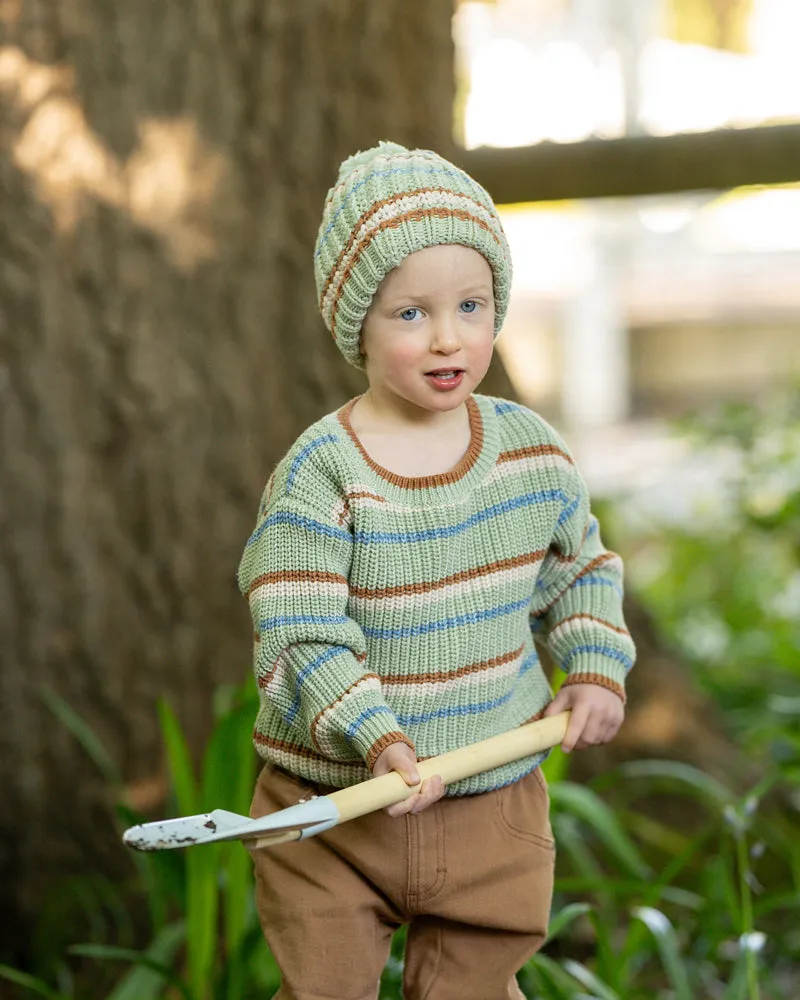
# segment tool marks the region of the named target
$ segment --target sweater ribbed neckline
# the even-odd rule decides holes
[[[381,479],[404,491],[435,490],[439,495],[443,489],[446,494],[459,495],[487,473],[497,459],[497,443],[493,425],[474,396],[466,397],[470,435],[470,442],[466,452],[452,469],[439,474],[417,477],[404,476],[387,469],[372,459],[362,444],[351,424],[350,415],[355,404],[362,396],[357,396],[349,401],[337,411],[336,415],[349,440],[370,470]]]

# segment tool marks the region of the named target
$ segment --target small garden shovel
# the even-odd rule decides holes
[[[418,786],[408,786],[397,772],[392,772],[326,795],[316,796],[280,811],[255,819],[220,809],[204,814],[137,825],[124,832],[123,843],[138,850],[154,850],[175,848],[228,840],[244,840],[253,848],[266,847],[313,836],[336,825],[402,801],[416,792]],[[417,763],[422,781],[438,774],[447,785],[558,745],[565,737],[570,713],[568,711],[524,725],[505,733]]]

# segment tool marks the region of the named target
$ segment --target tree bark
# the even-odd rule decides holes
[[[50,689],[77,711],[134,784],[160,769],[155,700],[168,695],[195,747],[207,732],[214,686],[249,678],[249,621],[233,577],[268,471],[303,427],[364,388],[363,377],[340,358],[317,313],[311,258],[324,195],[342,158],[383,138],[450,152],[453,87],[450,0],[219,0],[109,2],[105,0],[8,0],[0,5],[0,412],[1,437],[0,572],[0,789],[0,922],[20,929],[58,877],[88,870],[115,872],[129,864],[110,823],[106,789],[97,768],[46,706],[41,694]]]

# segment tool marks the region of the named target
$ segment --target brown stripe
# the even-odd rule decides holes
[[[576,581],[589,574],[601,565],[611,560],[619,558],[616,553],[608,551],[597,557],[591,561],[577,574],[571,580],[552,601],[552,602],[538,612],[536,617],[540,617],[547,613],[561,598],[564,594]]]
[[[463,209],[451,209],[435,207],[416,209],[393,218],[386,220],[366,234],[357,244],[354,256],[342,273],[341,279],[332,305],[330,323],[331,332],[335,337],[335,326],[337,310],[349,277],[352,271],[357,264],[361,255],[377,234],[387,229],[394,229],[409,221],[420,221],[425,218],[431,217],[445,219],[454,217],[463,221],[469,221],[482,228],[500,245],[500,241],[491,226],[475,215]]]
[[[376,494],[366,491],[360,492],[349,492],[344,495],[346,500],[365,498],[373,499],[381,503],[386,503],[385,498]]]
[[[340,574],[325,571],[289,570],[287,571],[275,571],[260,575],[253,580],[247,593],[248,598],[256,588],[268,584],[291,582],[336,583],[347,584],[347,578]]]
[[[612,692],[618,696],[625,705],[626,699],[626,695],[624,687],[618,683],[603,675],[588,672],[584,673],[569,674],[564,681],[562,686],[578,684],[590,684],[601,687]]]
[[[546,550],[537,550],[530,553],[504,559],[453,574],[439,580],[391,586],[380,588],[350,587],[350,595],[368,600],[407,595],[429,593],[452,585],[490,575],[505,570],[532,564],[540,561],[546,556]]]
[[[366,756],[366,764],[371,772],[377,759],[377,758],[385,749],[394,744],[400,742],[404,743],[410,747],[412,751],[416,754],[416,749],[412,741],[404,734],[398,731],[395,731],[385,734],[376,741],[369,750]]]
[[[624,636],[630,636],[629,630],[617,626],[605,620],[587,613],[575,613],[560,621],[553,626],[551,631],[570,621],[579,619],[591,621],[602,625]]]
[[[486,660],[463,666],[454,671],[446,672],[427,673],[411,675],[389,674],[383,674],[381,678],[382,683],[388,685],[404,685],[420,683],[436,683],[450,680],[492,668],[511,661],[520,656],[524,648],[524,644],[517,649]]]
[[[254,731],[253,740],[257,745],[294,754],[309,760],[346,767],[363,768],[364,764],[361,760],[353,761],[336,760],[322,756],[307,748],[302,746],[266,736],[258,731]]]
[[[524,447],[500,453],[497,460],[499,464],[518,460],[529,457],[536,457],[549,454],[561,456],[573,466],[574,462],[571,456],[555,445],[539,445]]]
[[[316,738],[316,730],[321,719],[324,714],[338,704],[359,684],[363,681],[369,679],[374,679],[380,682],[380,678],[375,673],[367,673],[354,682],[339,696],[316,715],[311,724],[310,729],[310,736],[312,744],[322,753]]]
[[[343,261],[353,244],[353,238],[358,231],[368,220],[372,216],[386,206],[410,196],[430,193],[452,195],[457,194],[449,189],[441,187],[428,187],[409,191],[399,192],[387,198],[372,204],[359,218],[351,229],[351,237],[341,251],[325,282],[319,301],[319,309],[323,308],[324,300],[329,288]],[[488,206],[465,194],[457,197],[462,197],[488,212]]]
[[[350,420],[350,412],[360,396],[346,403],[337,413],[340,424],[369,467],[384,480],[404,489],[421,489],[435,487],[453,483],[459,480],[473,467],[483,447],[484,433],[482,416],[478,405],[471,395],[465,401],[468,412],[471,438],[468,450],[456,466],[448,472],[424,477],[407,477],[392,472],[382,467],[369,456],[352,427]]]

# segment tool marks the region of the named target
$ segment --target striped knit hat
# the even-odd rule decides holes
[[[385,276],[411,253],[433,245],[458,244],[474,248],[484,256],[492,269],[495,301],[495,335],[500,330],[508,305],[512,272],[510,252],[497,211],[489,194],[465,172],[430,150],[410,150],[396,143],[382,142],[377,146],[350,157],[341,164],[337,183],[327,194],[315,250],[315,275],[321,314],[344,357],[354,366],[365,367],[358,348],[361,327],[372,300]]]

